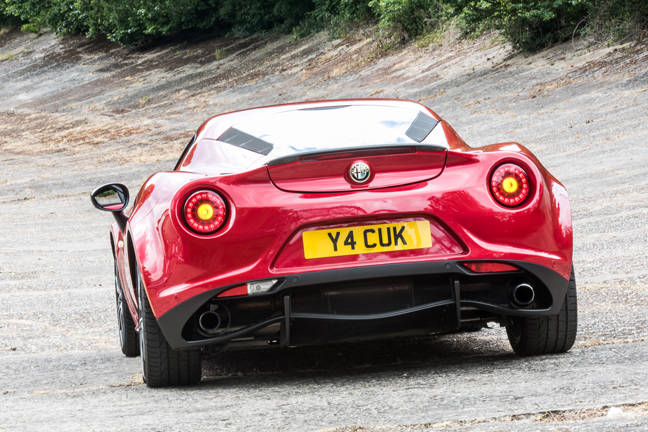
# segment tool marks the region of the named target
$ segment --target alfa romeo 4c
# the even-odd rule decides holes
[[[144,379],[149,386],[186,385],[201,381],[201,356],[205,351],[266,346],[284,347],[481,329],[488,321],[504,325],[514,352],[525,355],[566,352],[574,343],[577,325],[576,291],[572,261],[572,224],[566,188],[547,171],[530,151],[514,141],[473,148],[467,145],[446,121],[425,106],[406,100],[341,100],[299,103],[250,109],[218,115],[201,125],[172,170],[153,174],[143,185],[130,207],[127,187],[117,183],[100,186],[90,197],[97,208],[114,213],[109,239],[114,259],[115,289],[121,348],[126,356],[141,356]]]

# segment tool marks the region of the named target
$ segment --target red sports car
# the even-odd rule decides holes
[[[173,170],[156,173],[145,182],[130,208],[128,188],[120,184],[107,184],[92,192],[92,203],[116,216],[109,236],[115,262],[116,296],[121,347],[126,356],[141,356],[144,380],[150,387],[199,383],[201,376],[201,354],[205,351],[268,345],[287,347],[311,344],[481,329],[488,321],[505,325],[512,348],[520,355],[565,352],[573,346],[577,324],[576,290],[572,262],[572,225],[567,191],[524,146],[512,142],[470,148],[445,121],[425,106],[410,101],[358,99],[299,103],[250,109],[215,116],[202,125],[187,146]]]

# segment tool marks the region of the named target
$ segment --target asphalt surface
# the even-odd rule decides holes
[[[130,51],[107,43],[0,32],[0,156],[0,430],[324,430],[329,431],[494,430],[648,430],[648,114],[648,49],[642,45],[599,47],[577,40],[531,56],[513,54],[510,48],[491,38],[421,48],[414,46],[383,54],[361,34],[339,41],[320,35],[295,42],[288,37],[210,40]],[[87,195],[96,185],[121,180],[134,191],[154,171],[170,169],[193,132],[208,116],[237,108],[298,100],[345,97],[397,97],[418,100],[438,111],[472,146],[515,139],[532,149],[549,170],[567,186],[573,210],[576,273],[579,290],[579,337],[568,354],[522,359],[513,355],[502,328],[487,329],[471,334],[315,348],[232,353],[207,360],[201,386],[152,390],[142,384],[138,359],[125,359],[118,349],[111,260],[108,244],[110,217],[93,209]]]

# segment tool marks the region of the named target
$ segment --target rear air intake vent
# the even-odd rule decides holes
[[[274,149],[272,144],[230,126],[218,139],[219,141],[245,149],[263,155],[267,155]]]
[[[417,142],[422,142],[429,134],[434,128],[437,125],[438,121],[431,117],[423,113],[419,112],[417,116],[410,126],[406,132],[406,135]]]

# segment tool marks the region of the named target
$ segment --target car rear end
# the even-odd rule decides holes
[[[213,176],[202,176],[185,183],[175,193],[168,210],[161,210],[156,230],[163,234],[163,242],[150,242],[137,253],[150,301],[165,337],[173,348],[207,345],[242,347],[265,345],[289,346],[478,328],[488,321],[504,322],[510,317],[556,315],[565,297],[571,264],[571,222],[565,189],[522,147],[512,144],[472,150],[460,142],[450,127],[432,114],[419,110],[402,125],[405,142],[314,148],[274,155],[270,147],[280,138],[229,125],[220,130],[211,149],[234,147],[260,155],[258,166],[242,172]],[[159,267],[160,256],[164,256],[164,267]]]

